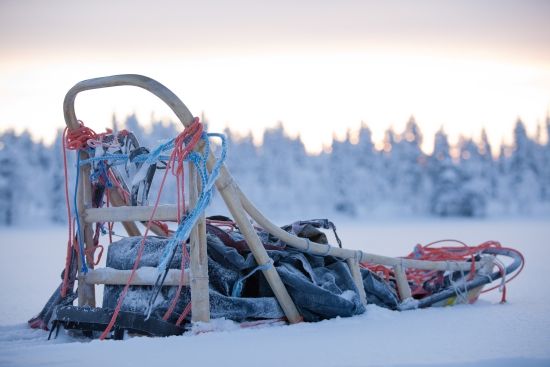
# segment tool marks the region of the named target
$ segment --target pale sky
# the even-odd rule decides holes
[[[281,121],[292,135],[300,134],[310,151],[318,151],[331,141],[333,134],[342,138],[348,129],[357,129],[364,120],[372,129],[378,142],[389,125],[401,130],[411,114],[415,116],[426,136],[425,150],[431,150],[433,133],[442,125],[455,142],[460,134],[477,137],[482,127],[486,128],[494,145],[509,139],[515,121],[519,115],[533,134],[550,109],[550,1],[351,1],[136,1],[22,1],[0,0],[0,131],[8,128],[29,129],[36,136],[51,142],[56,129],[63,126],[62,103],[65,92],[79,80],[121,73],[138,73],[153,77],[173,90],[196,116],[205,111],[212,131],[219,131],[228,125],[241,132],[251,131],[258,137],[263,129]],[[77,99],[77,116],[94,129],[101,130],[110,123],[113,111],[121,119],[135,111],[141,122],[148,123],[151,118],[176,119],[164,105],[142,90],[121,87],[83,93]]]

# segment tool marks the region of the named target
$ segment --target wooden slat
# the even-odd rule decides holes
[[[109,191],[111,204],[115,207],[121,207],[127,204],[125,200],[116,188],[109,189]],[[132,220],[127,222],[123,221],[122,224],[129,236],[141,236],[141,232],[137,226]],[[87,210],[85,213],[85,218],[87,215]],[[105,222],[104,220],[100,220],[100,222]],[[94,208],[90,210],[95,210]],[[102,208],[98,209],[101,210]]]
[[[131,274],[131,270],[119,270],[111,268],[99,268],[97,269],[91,270],[86,274],[85,279],[87,284],[125,285],[130,277]],[[151,267],[142,267],[137,269],[133,279],[130,285],[154,285],[157,279],[158,273],[157,268]],[[164,283],[165,286],[175,286],[179,285],[181,275],[181,271],[177,269],[169,269],[167,276]],[[189,285],[189,276],[188,271],[184,273],[183,285]]]
[[[118,207],[100,208],[91,208],[86,210],[84,214],[84,221],[88,223],[101,222],[123,222],[140,221],[145,222],[150,219],[153,210],[153,206],[116,206]],[[159,205],[152,220],[177,221],[177,205]]]

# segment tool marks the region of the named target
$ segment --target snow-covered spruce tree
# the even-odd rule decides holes
[[[50,163],[43,144],[33,142],[28,132],[24,132],[20,135],[16,135],[13,131],[7,131],[1,136],[0,165],[0,223],[7,225],[17,224],[25,217],[25,220],[43,218],[48,204],[46,190],[47,181],[45,173],[49,170]]]
[[[259,205],[264,197],[261,185],[259,185],[260,179],[258,167],[259,161],[258,150],[254,144],[252,135],[249,131],[246,135],[239,135],[227,128],[224,131],[227,142],[227,153],[226,164],[235,179],[243,191],[247,193],[252,200]],[[221,202],[213,201],[213,207],[208,210],[213,214],[221,211],[226,212],[227,210]]]
[[[447,136],[442,127],[435,135],[433,153],[428,159],[428,173],[432,182],[429,202],[430,204],[430,213],[440,216],[460,215],[462,212],[463,195],[461,191],[461,175],[458,168],[453,162],[450,153],[450,148]]]
[[[19,144],[22,161],[21,160],[22,169],[21,173],[22,177],[22,184],[26,193],[25,197],[21,199],[22,210],[25,220],[32,219],[45,219],[49,217],[50,212],[49,208],[50,204],[50,199],[47,194],[49,187],[48,181],[51,170],[51,158],[48,148],[41,142],[34,142],[29,133],[25,131],[19,137]]]
[[[495,163],[496,181],[496,198],[495,203],[501,214],[511,213],[513,209],[511,204],[514,200],[511,189],[510,178],[510,158],[512,147],[508,146],[503,142],[501,142],[497,159]]]
[[[415,213],[422,213],[427,211],[429,185],[426,172],[426,155],[422,152],[421,147],[423,137],[419,127],[414,118],[412,116],[407,123],[405,130],[400,136],[400,139],[393,144],[391,150],[391,156],[395,178],[395,189],[393,197],[400,203],[400,207]]]
[[[48,190],[49,211],[50,213],[49,217],[53,222],[60,223],[67,221],[66,200],[64,186],[64,176],[62,142],[62,130],[58,130],[53,145],[48,150],[50,157],[51,167],[49,170],[49,178],[47,182]],[[68,172],[72,166],[68,166]],[[70,158],[70,151],[67,158]]]
[[[120,130],[118,121],[114,112],[113,113],[111,119],[111,129],[116,132]]]
[[[5,131],[0,137],[0,225],[11,225],[16,221],[17,211],[16,192],[18,187],[19,177],[19,171],[17,166],[16,147],[15,148],[16,138],[14,131]]]
[[[540,173],[539,177],[540,181],[541,191],[542,200],[546,202],[550,202],[550,115],[546,117],[545,125],[546,135],[546,143],[540,146],[541,153],[540,162]]]
[[[384,192],[386,188],[384,180],[382,180],[383,170],[382,162],[380,153],[375,148],[372,139],[372,133],[370,129],[366,124],[362,123],[359,132],[357,145],[353,147],[353,155],[349,158],[353,158],[354,169],[356,172],[356,178],[357,202],[361,203],[360,211],[364,214],[370,212],[379,204],[381,199],[386,196]]]
[[[258,161],[258,150],[253,141],[253,135],[249,132],[244,135],[238,135],[227,128],[224,131],[227,141],[228,147],[228,153],[226,163],[232,173],[244,187],[248,181],[260,181],[260,177],[257,177]],[[267,177],[262,177],[261,179],[267,179]],[[254,174],[254,178],[250,177]]]
[[[483,127],[481,134],[481,139],[478,145],[480,157],[482,162],[482,170],[481,174],[485,183],[486,193],[488,197],[493,201],[496,197],[497,176],[496,169],[497,169],[495,161],[493,157],[491,144],[489,142],[486,130]]]
[[[260,187],[262,187],[268,195],[264,200],[269,202],[268,206],[270,211],[283,214],[287,211],[295,211],[302,207],[307,207],[309,201],[311,200],[309,194],[302,184],[301,180],[309,175],[305,165],[306,155],[304,146],[299,138],[291,138],[287,136],[280,122],[276,127],[264,130],[263,143],[259,150],[259,162],[258,166],[259,180]]]
[[[123,125],[123,128],[131,132],[135,135],[142,146],[150,146],[151,137],[146,135],[145,130],[138,120],[136,115],[132,114],[127,117]]]
[[[386,200],[393,197],[392,193],[396,191],[397,179],[396,167],[398,164],[397,159],[392,150],[396,143],[397,139],[397,135],[391,126],[390,128],[385,131],[384,136],[384,144],[383,149],[381,153],[381,165],[383,169],[380,173],[385,184],[386,192],[390,195],[385,196]]]
[[[357,215],[358,210],[357,205],[361,203],[357,199],[358,186],[365,184],[357,176],[358,172],[354,160],[354,148],[350,140],[350,134],[349,130],[344,141],[339,141],[333,136],[332,150],[328,160],[327,183],[329,187],[328,193],[330,193],[327,197],[331,200],[334,210],[339,213],[353,216]]]
[[[534,204],[540,200],[539,173],[538,171],[534,153],[535,147],[535,142],[528,137],[525,127],[522,121],[518,118],[514,130],[514,146],[509,165],[510,185],[510,189],[515,201],[516,211],[524,213],[530,211]]]
[[[471,138],[467,138],[461,137],[458,145],[459,149],[459,167],[461,175],[461,179],[458,184],[461,195],[462,204],[460,212],[456,214],[464,216],[482,216],[486,214],[488,200],[490,199],[490,181],[485,175],[486,162],[477,145]]]

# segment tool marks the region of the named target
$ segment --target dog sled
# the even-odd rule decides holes
[[[411,309],[475,302],[482,292],[498,288],[505,294],[506,283],[518,275],[525,263],[520,252],[492,240],[473,247],[458,241],[447,240],[416,247],[404,257],[389,257],[346,248],[340,241],[334,224],[326,219],[302,220],[280,227],[271,222],[247,197],[224,164],[228,146],[223,135],[207,132],[202,124],[173,92],[156,81],[141,75],[117,75],[82,81],[69,90],[64,101],[64,115],[67,126],[63,138],[68,225],[67,253],[60,284],[39,314],[28,322],[31,327],[49,330],[54,337],[61,328],[93,338],[123,339],[125,335],[167,336],[184,334],[198,323],[209,323],[212,318],[224,318],[236,321],[244,327],[272,323],[312,322],[337,317],[347,317],[365,313],[368,303],[404,312]],[[185,128],[181,134],[155,147],[142,147],[137,136],[126,130],[97,133],[76,118],[74,100],[80,92],[115,86],[134,86],[142,88],[157,96],[171,108]],[[214,189],[224,202],[231,216],[205,216],[205,210],[214,195]],[[161,195],[169,177],[175,185],[175,204],[161,204]],[[71,151],[75,152],[74,189],[70,188],[67,155]],[[98,267],[103,248],[99,238],[110,238],[104,267]],[[124,228],[128,236],[112,242],[114,223]],[[99,303],[95,293],[98,286],[103,286],[103,298]]]

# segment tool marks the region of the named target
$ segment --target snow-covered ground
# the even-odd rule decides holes
[[[256,329],[241,329],[227,321],[216,321],[219,331],[168,338],[134,338],[123,341],[88,342],[61,335],[56,341],[47,341],[47,332],[27,329],[26,320],[38,312],[57,284],[63,261],[66,233],[63,227],[41,226],[34,228],[0,229],[0,288],[2,295],[0,306],[0,366],[81,366],[96,365],[119,366],[173,366],[178,365],[199,366],[379,366],[441,366],[550,366],[550,284],[547,264],[550,257],[550,218],[492,219],[478,220],[409,219],[336,222],[344,246],[392,256],[405,255],[416,244],[444,238],[457,238],[475,245],[491,238],[522,251],[526,258],[526,268],[519,278],[509,285],[507,304],[499,305],[500,293],[486,294],[474,305],[395,312],[369,305],[364,315],[345,319],[335,319],[313,324],[304,323],[291,326],[273,326]]]

